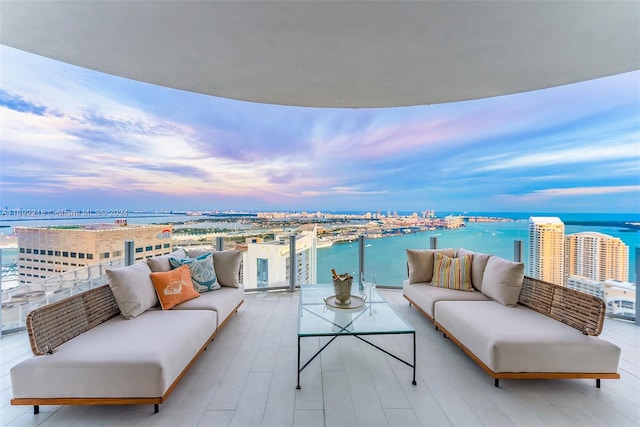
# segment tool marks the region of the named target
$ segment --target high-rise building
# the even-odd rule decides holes
[[[243,276],[245,289],[251,289],[271,287],[288,287],[290,270],[295,272],[297,285],[316,283],[317,247],[317,226],[313,224],[300,226],[294,233],[295,237],[296,266],[292,269],[288,268],[291,262],[290,251],[290,245],[288,236],[278,236],[272,241],[264,241],[254,240],[247,243],[247,248],[243,255]]]
[[[134,257],[136,261],[158,255],[169,254],[172,249],[172,225],[127,225],[126,221],[121,221],[114,224],[94,224],[71,226],[27,227],[15,227],[14,231],[18,238],[18,276],[20,284],[33,283],[64,272],[102,263],[124,257],[125,241],[134,241]]]
[[[529,255],[527,271],[528,276],[560,285],[564,285],[564,223],[557,217],[529,217]]]
[[[629,248],[619,238],[596,232],[581,232],[565,236],[565,276],[580,276],[600,281],[612,279],[624,282],[628,282],[628,270]]]

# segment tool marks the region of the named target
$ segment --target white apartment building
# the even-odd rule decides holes
[[[128,225],[123,221],[112,224],[94,224],[70,226],[30,227],[15,227],[14,231],[18,238],[18,278],[20,284],[36,283],[51,276],[55,276],[64,272],[102,263],[124,257],[125,241],[134,241],[134,256],[136,261],[158,255],[169,254],[172,249],[172,225]]]
[[[619,238],[596,232],[583,232],[565,236],[565,273],[567,277],[574,276],[580,276],[593,279],[602,282],[609,279],[613,279],[622,282],[628,282],[628,271],[629,249]]]
[[[527,271],[528,276],[560,285],[564,285],[564,223],[557,217],[529,217],[529,255]]]
[[[567,278],[566,287],[573,289],[596,296],[604,300],[605,298],[605,286],[603,282],[589,278],[581,276],[572,275]]]
[[[247,243],[247,248],[243,255],[243,275],[245,289],[252,289],[282,287],[289,287],[290,246],[289,235],[278,236],[272,241],[261,241],[257,239]],[[302,226],[293,233],[296,238],[295,256],[296,262],[294,269],[296,276],[296,285],[303,285],[317,282],[316,272],[317,258],[317,226],[314,224]]]

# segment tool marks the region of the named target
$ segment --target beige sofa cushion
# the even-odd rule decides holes
[[[146,263],[139,263],[133,265],[115,269],[107,269],[106,273],[109,285],[120,310],[122,315],[127,319],[132,319],[157,305],[158,301],[157,295],[150,276],[152,272]]]
[[[617,372],[620,353],[620,348],[609,342],[597,337],[585,335],[571,327],[520,305],[516,307],[507,307],[495,301],[478,302],[458,301],[443,301],[436,304],[436,321],[494,372],[562,372],[613,373]]]
[[[185,258],[187,253],[182,249],[178,249],[167,255],[158,256],[147,259],[147,263],[149,266],[152,272],[164,272],[171,271],[172,267],[169,260],[171,257],[178,258]]]
[[[456,252],[456,257],[462,257],[465,255],[472,255],[471,276],[471,281],[474,288],[481,291],[482,287],[482,281],[485,269],[488,261],[491,255],[487,254],[470,251],[463,248],[459,248]]]
[[[118,316],[62,344],[50,355],[29,358],[14,366],[10,372],[14,398],[87,398],[158,397],[162,396],[203,346],[207,343],[214,332],[217,321],[216,311],[207,310],[174,310],[168,311],[150,310],[130,321]]]
[[[406,249],[409,281],[410,284],[424,282],[431,282],[433,274],[434,262],[433,254],[437,252],[450,257],[455,257],[455,250],[448,248],[446,249],[438,249],[434,250],[428,249]]]
[[[215,310],[217,313],[217,319],[218,323],[215,327],[219,327],[235,310],[244,299],[244,288],[241,286],[237,288],[231,287],[223,287],[213,292],[209,292],[201,293],[199,298],[193,299],[174,306],[173,310]]]
[[[497,256],[491,256],[488,261],[483,275],[481,292],[504,305],[513,307],[517,304],[524,277],[524,264],[520,262],[513,262]]]
[[[213,251],[191,250],[189,252],[189,257],[194,258],[209,252],[213,253],[213,259],[214,267],[218,282],[222,286],[238,288],[240,287],[239,276],[242,259],[242,252],[237,250]]]
[[[480,292],[468,292],[432,286],[427,282],[410,284],[408,279],[403,281],[403,294],[410,299],[433,319],[434,317],[434,312],[437,312],[437,303],[440,301],[490,301],[489,298]]]

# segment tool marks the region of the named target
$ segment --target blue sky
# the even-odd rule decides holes
[[[640,212],[640,71],[550,89],[480,100],[426,106],[380,109],[319,109],[258,104],[195,94],[114,77],[0,46],[0,207],[28,209],[79,209],[308,210],[487,211],[546,212]]]

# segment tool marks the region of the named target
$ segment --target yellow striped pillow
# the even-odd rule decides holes
[[[439,287],[465,291],[474,291],[471,281],[471,271],[472,255],[470,254],[457,258],[453,258],[436,252],[434,255],[434,268],[432,281],[431,285]]]

